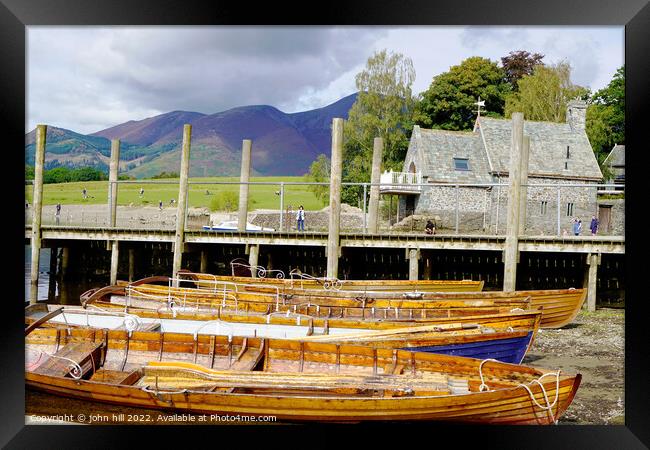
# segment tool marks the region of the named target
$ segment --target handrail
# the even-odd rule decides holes
[[[259,265],[255,265],[255,266],[247,264],[235,262],[231,262],[231,272],[233,277],[235,277],[235,266],[237,266],[249,269],[251,271],[251,275],[256,270],[258,278],[266,278],[267,273],[277,272],[278,274],[273,278],[280,279],[285,279],[285,275],[283,271],[271,269],[267,269],[263,266]]]
[[[34,329],[39,327],[39,326],[53,318],[62,313],[64,308],[62,307],[50,312],[44,316],[34,322],[25,329],[25,336],[29,335]]]

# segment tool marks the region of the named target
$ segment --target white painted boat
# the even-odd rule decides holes
[[[210,231],[238,231],[238,221],[224,221],[215,226],[202,226],[203,230]],[[247,222],[246,227],[246,231],[252,232],[263,231],[275,231],[275,229],[262,227]]]

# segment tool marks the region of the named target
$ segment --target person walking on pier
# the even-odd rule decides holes
[[[302,205],[300,205],[296,216],[297,222],[297,231],[304,231],[304,218],[305,220],[304,210]]]
[[[599,220],[597,219],[595,215],[593,215],[591,221],[590,225],[590,229],[593,237],[594,236],[598,233],[597,232],[599,224]]]
[[[61,204],[57,202],[55,215],[56,225],[59,225],[60,221]]]

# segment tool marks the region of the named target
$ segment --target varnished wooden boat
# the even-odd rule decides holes
[[[281,316],[257,317],[245,314],[224,314],[220,319],[196,320],[139,316],[132,308],[128,314],[116,309],[110,310],[88,309],[50,305],[31,305],[25,309],[25,321],[33,327],[43,322],[64,327],[76,327],[83,326],[97,328],[158,331],[163,332],[182,332],[196,334],[230,335],[262,337],[304,339],[324,342],[357,343],[379,348],[398,348],[480,358],[491,358],[506,362],[520,363],[533,341],[539,327],[540,315],[530,315],[515,321],[505,321],[487,326],[461,320],[438,324],[422,322],[380,323],[376,326],[370,321],[339,319],[322,320],[315,323],[313,319],[303,320]]]
[[[496,302],[489,300],[474,302],[456,301],[442,301],[438,303],[431,302],[426,307],[422,307],[421,303],[417,303],[415,308],[411,302],[388,307],[364,306],[364,302],[358,302],[356,306],[332,306],[313,304],[309,301],[300,303],[291,301],[278,297],[269,297],[266,302],[250,301],[241,300],[241,296],[226,292],[217,295],[213,293],[202,294],[201,290],[190,289],[190,293],[182,293],[188,289],[169,288],[165,286],[141,285],[129,290],[129,286],[109,286],[99,289],[91,289],[81,296],[82,306],[93,305],[101,308],[116,305],[126,308],[139,308],[157,311],[168,308],[171,312],[190,311],[197,309],[267,315],[272,314],[300,314],[312,317],[331,318],[337,317],[376,320],[427,320],[445,318],[459,318],[472,316],[508,313],[514,310],[529,310],[529,298],[518,301]]]
[[[25,381],[27,387],[58,395],[96,402],[105,402],[131,407],[153,408],[191,413],[272,416],[281,421],[300,421],[439,420],[461,422],[507,424],[553,424],[570,406],[581,380],[581,375],[478,359],[344,344],[261,338],[250,338],[117,330],[71,329],[66,332],[55,328],[33,327],[26,334]]]
[[[409,280],[343,280],[327,278],[320,278],[292,271],[288,276],[280,271],[268,270],[260,266],[252,267],[242,263],[231,262],[233,275],[216,275],[204,273],[195,273],[184,270],[178,271],[178,276],[188,275],[197,280],[211,282],[215,281],[270,285],[288,288],[306,288],[341,291],[351,290],[358,291],[396,291],[414,290],[414,282]],[[477,292],[483,289],[484,281],[464,280],[418,280],[417,285],[419,291],[428,292]],[[253,273],[257,277],[251,277]],[[240,270],[236,270],[239,266]]]
[[[258,288],[247,285],[223,283],[212,284],[210,288],[205,285],[198,287],[182,287],[172,287],[169,278],[155,276],[152,280],[167,282],[164,286],[151,284],[145,279],[130,284],[124,283],[131,295],[148,298],[174,297],[185,304],[190,303],[213,304],[224,296],[225,292],[229,292],[239,300],[266,303],[312,304],[324,306],[368,306],[378,308],[394,307],[405,308],[444,308],[471,307],[475,308],[507,305],[513,308],[528,308],[537,309],[543,306],[542,328],[560,328],[570,323],[581,309],[586,297],[586,289],[572,289],[535,290],[508,292],[497,291],[460,293],[386,292],[345,292],[310,290],[296,290],[287,294],[278,288],[260,284]],[[257,293],[248,289],[258,289]],[[91,294],[85,293],[86,298]]]

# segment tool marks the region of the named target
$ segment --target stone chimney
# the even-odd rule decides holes
[[[584,131],[586,124],[586,115],[587,103],[581,100],[575,99],[567,103],[566,121],[570,126],[573,131]]]

